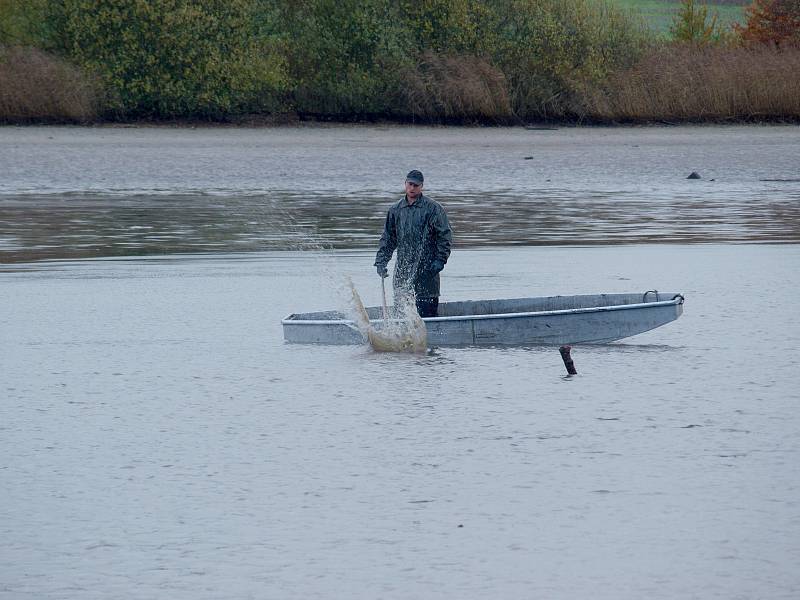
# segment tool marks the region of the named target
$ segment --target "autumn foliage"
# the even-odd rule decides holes
[[[763,43],[774,44],[779,47],[792,46],[800,46],[800,0],[755,0],[753,4],[746,9],[746,26],[737,26],[736,29],[745,43]]]

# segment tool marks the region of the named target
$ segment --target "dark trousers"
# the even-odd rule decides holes
[[[437,296],[433,298],[416,298],[416,307],[420,317],[425,318],[438,316],[438,308],[439,300]]]

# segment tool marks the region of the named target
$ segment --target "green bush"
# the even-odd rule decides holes
[[[470,0],[299,0],[295,2],[279,2],[280,22],[284,28],[283,37],[287,42],[289,68],[293,82],[294,108],[302,113],[339,117],[372,115],[405,116],[415,113],[415,102],[407,92],[408,73],[417,73],[432,53],[445,57],[485,55],[489,53],[487,30],[491,24],[491,13],[486,2]]]
[[[376,114],[433,119],[452,118],[459,107],[467,108],[464,117],[497,118],[510,109],[522,118],[562,117],[574,112],[573,96],[584,86],[597,84],[608,73],[637,59],[645,43],[644,25],[603,1],[585,0],[359,0],[300,0],[277,4],[288,50],[289,70],[293,84],[293,107],[301,113],[338,117]],[[496,83],[500,80],[507,89],[499,94]],[[408,86],[416,82],[424,85],[409,92]],[[475,65],[474,78],[471,71],[465,71],[466,65]]]
[[[641,22],[603,1],[583,0],[493,0],[498,36],[495,42],[494,59],[508,78],[512,106],[516,114],[523,119],[579,116],[575,98],[587,86],[595,86],[620,66],[632,64],[646,47],[646,30]]]
[[[390,0],[299,0],[295,2],[282,2],[279,6],[279,22],[282,28],[281,36],[285,41],[290,76],[293,84],[293,108],[301,113],[341,117],[388,112],[393,102],[397,70],[406,58],[395,7]]]
[[[438,54],[458,54],[469,55],[484,54],[491,51],[491,46],[492,2],[483,0],[402,0],[399,4],[399,12],[398,19],[402,24],[401,32],[412,54],[416,52],[432,52]]]
[[[288,84],[282,58],[272,39],[255,37],[258,5],[252,0],[206,0],[201,3],[185,0],[60,0],[51,7],[50,19],[58,32],[61,49],[70,58],[101,79],[110,95],[109,108],[123,117],[216,117],[245,111],[277,109],[281,94]]]
[[[49,46],[52,34],[46,17],[48,4],[47,0],[0,0],[0,46],[30,46],[45,48]]]
[[[0,35],[56,51],[104,86],[106,115],[119,118],[224,118],[244,112],[269,113],[290,111],[324,118],[345,119],[375,116],[429,120],[500,120],[581,117],[581,104],[575,100],[617,70],[633,63],[646,45],[643,25],[602,0],[203,0],[0,0]]]

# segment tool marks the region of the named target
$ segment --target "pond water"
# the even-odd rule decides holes
[[[243,129],[0,128],[0,261],[201,252],[374,247],[388,206],[401,191],[405,172],[418,166],[426,173],[426,192],[446,206],[455,230],[457,247],[564,244],[739,242],[800,242],[800,127],[754,127],[603,129],[469,129],[370,127]],[[691,171],[700,173],[701,180],[686,180]]]
[[[525,130],[374,127],[305,127],[269,129],[0,128],[0,598],[509,598],[796,598],[800,592],[800,417],[798,411],[800,236],[799,128],[786,127]],[[368,304],[379,304],[380,285],[371,265],[383,216],[407,169],[425,170],[429,194],[445,204],[455,228],[455,247],[443,276],[443,300],[602,292],[678,291],[686,295],[685,314],[674,323],[615,344],[573,348],[578,376],[567,376],[556,347],[431,348],[425,355],[375,354],[367,347],[285,345],[279,320],[290,312],[342,308],[349,276]]]

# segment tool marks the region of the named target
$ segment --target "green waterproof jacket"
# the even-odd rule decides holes
[[[388,211],[375,262],[376,267],[385,269],[395,249],[397,253],[393,282],[396,293],[405,290],[413,290],[417,298],[438,298],[440,294],[440,282],[439,273],[447,261],[451,251],[452,233],[444,207],[424,195],[420,195],[414,203],[409,205],[405,196],[392,206]]]

